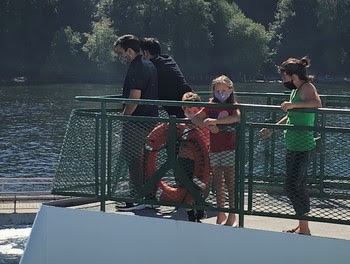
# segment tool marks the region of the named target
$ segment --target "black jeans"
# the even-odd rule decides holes
[[[147,137],[153,128],[154,126],[153,124],[138,122],[127,121],[123,124],[122,135],[121,156],[128,165],[130,181],[130,192],[133,197],[139,194],[143,187],[144,179],[142,164],[143,164],[143,148]]]
[[[307,188],[307,169],[311,155],[312,151],[293,151],[287,150],[286,160],[287,172],[286,170],[285,190],[289,199],[290,199],[297,216],[298,215],[304,215],[310,211],[310,203],[309,194]]]

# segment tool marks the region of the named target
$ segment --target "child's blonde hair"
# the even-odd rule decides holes
[[[225,102],[228,103],[232,103],[236,102],[236,98],[235,91],[233,83],[233,81],[225,75],[222,75],[212,80],[212,85],[213,101],[217,103],[219,103],[218,99],[215,97],[214,93],[215,85],[220,84],[224,84],[228,87],[233,90],[232,94],[230,96]]]
[[[191,92],[187,92],[183,95],[182,100],[183,101],[187,101],[200,102],[201,100],[200,96],[198,94]]]
[[[227,76],[223,75],[220,76],[212,80],[212,89],[214,90],[215,85],[221,83],[227,85],[229,88],[234,89],[233,83]]]

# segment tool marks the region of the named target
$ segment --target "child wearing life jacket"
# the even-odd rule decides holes
[[[217,206],[219,208],[225,208],[226,197],[225,186],[228,192],[228,204],[230,209],[234,209],[235,187],[235,168],[234,164],[235,158],[236,136],[234,128],[230,127],[225,127],[219,129],[217,125],[233,124],[240,121],[240,110],[232,107],[225,107],[219,108],[209,107],[205,107],[193,117],[192,122],[201,127],[207,127],[210,131],[210,160],[213,173],[213,182],[216,190]],[[236,102],[233,83],[227,76],[222,75],[212,80],[212,87],[213,97],[208,101],[211,103],[224,103],[234,105]],[[225,225],[230,226],[237,226],[235,214],[230,212],[228,216],[223,212],[218,212],[216,222],[218,224],[225,222]]]
[[[182,141],[179,147],[178,161],[183,168],[186,174],[189,178],[193,178],[194,164],[194,160],[193,153],[187,145],[186,141]],[[202,222],[199,220],[206,218],[206,212],[203,210],[198,210],[190,209],[187,210],[188,220],[194,222]],[[201,107],[184,106],[183,108],[184,114],[186,118],[191,119],[201,110]],[[200,102],[201,100],[198,94],[191,92],[187,92],[182,96],[182,101],[193,102]],[[188,128],[195,129],[200,129],[204,136],[206,142],[205,143],[209,149],[209,131],[205,128],[200,128],[190,124]]]

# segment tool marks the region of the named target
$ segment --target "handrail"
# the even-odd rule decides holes
[[[262,92],[235,92],[236,95],[241,96],[251,96],[270,97],[288,97],[289,95],[288,93]],[[333,95],[319,94],[320,98],[325,99],[350,100],[350,95]],[[120,94],[116,95],[93,96],[75,96],[78,101],[83,98],[93,97],[95,98],[102,97],[110,99],[123,99],[122,95]],[[202,95],[211,95],[211,91],[196,91],[197,94]]]
[[[26,178],[20,177],[22,178],[14,178],[10,177],[12,178],[0,178],[0,195],[11,193],[23,193],[21,192],[15,192],[9,191],[11,192],[4,191],[5,187],[7,186],[26,185],[26,186],[31,185],[51,185],[53,182],[54,177],[46,178],[34,177]],[[33,193],[35,193],[34,190]]]
[[[260,110],[264,111],[277,110],[281,110],[280,106],[276,105],[250,104],[241,104],[239,103],[234,105],[230,104],[214,104],[206,102],[188,102],[169,100],[161,100],[139,99],[117,98],[113,97],[101,96],[77,96],[74,98],[78,101],[85,101],[107,103],[111,103],[134,104],[147,105],[170,106],[190,106],[218,108],[237,108],[241,109],[244,108],[248,108]],[[350,109],[324,108],[310,109],[312,108],[300,108],[296,109],[293,109],[293,111],[302,112],[312,112],[314,113],[331,112],[335,114],[338,113],[350,113]]]

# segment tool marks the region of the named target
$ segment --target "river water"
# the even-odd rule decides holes
[[[68,120],[72,109],[76,108],[94,106],[90,104],[75,101],[75,96],[80,95],[96,95],[117,94],[117,86],[91,85],[42,85],[40,86],[22,86],[0,87],[0,177],[53,177],[55,173],[55,169],[60,151]]]
[[[7,87],[6,86],[0,87],[0,177],[53,177],[55,174],[55,170],[69,117],[72,109],[83,107],[91,107],[96,105],[74,101],[74,97],[78,95],[110,95],[120,93],[120,86],[116,85],[66,85],[11,86]],[[338,93],[343,94],[350,94],[350,87],[343,85],[340,90],[338,87],[328,85],[320,88],[322,93],[334,94]],[[242,91],[251,90],[269,92],[282,92],[284,89],[277,88],[275,84],[266,89],[258,89],[237,85],[237,90]],[[196,90],[209,89],[206,87],[200,87]]]

